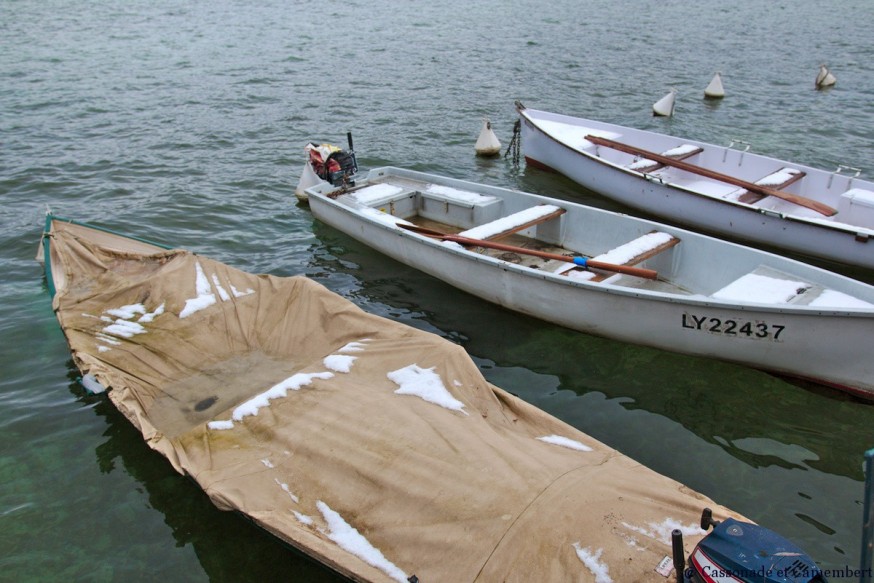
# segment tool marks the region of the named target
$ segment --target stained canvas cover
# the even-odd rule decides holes
[[[702,508],[709,505],[719,520],[729,511],[678,483],[651,470],[487,382],[463,349],[440,337],[371,315],[307,278],[252,275],[186,251],[169,250],[54,219],[47,237],[49,278],[58,287],[52,303],[81,373],[109,388],[108,397],[178,471],[190,475],[220,508],[240,511],[283,540],[357,581],[405,581],[414,574],[421,582],[514,581],[666,581],[655,569],[670,552],[670,530],[683,529],[687,553],[703,533],[697,526]]]

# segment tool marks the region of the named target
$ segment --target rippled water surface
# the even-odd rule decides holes
[[[515,118],[512,102],[720,143],[741,138],[761,153],[829,169],[843,163],[874,177],[874,51],[870,30],[874,9],[871,1],[741,0],[730,3],[631,0],[506,1],[241,2],[6,0],[0,4],[0,309],[0,549],[0,581],[180,581],[334,581],[340,578],[286,548],[238,516],[218,511],[195,485],[179,475],[104,398],[85,395],[54,316],[42,272],[33,259],[45,210],[199,252],[251,272],[308,275],[369,311],[442,335],[466,347],[489,379],[640,461],[789,537],[829,568],[859,565],[863,453],[874,445],[874,407],[814,386],[803,386],[743,367],[645,349],[576,333],[507,312],[387,259],[316,220],[293,196],[307,141],[343,142],[351,130],[362,167],[392,164],[618,208],[560,177],[472,155],[481,122],[488,116],[506,146]],[[675,117],[653,119],[650,106],[673,86],[680,91]],[[722,72],[727,95],[720,103],[704,102],[703,90],[716,70]],[[820,62],[829,64],[839,81],[833,89],[815,92],[813,84]],[[873,274],[820,264],[872,282]]]

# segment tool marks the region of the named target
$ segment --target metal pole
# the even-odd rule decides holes
[[[683,540],[682,532],[678,529],[674,529],[671,534],[672,538],[672,545],[673,563],[675,570],[677,583],[683,583],[685,575],[685,562]]]
[[[865,484],[863,514],[862,544],[860,574],[860,583],[872,583],[872,552],[874,545],[874,449],[866,451],[864,464],[865,478]]]

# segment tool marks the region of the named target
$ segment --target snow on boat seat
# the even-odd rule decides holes
[[[468,228],[472,226],[497,219],[501,213],[502,201],[496,197],[442,185],[429,184],[420,191],[421,201],[418,213],[421,217],[441,222],[449,223],[464,228]]]
[[[529,208],[459,233],[460,236],[476,239],[489,240],[496,240],[545,222],[564,214],[565,210],[557,206],[544,204]]]
[[[377,183],[355,190],[350,193],[356,201],[365,206],[376,207],[382,205],[404,193],[410,191],[400,186],[386,183]]]
[[[779,190],[784,189],[802,179],[806,174],[805,172],[792,168],[785,167],[756,181],[756,185]],[[750,192],[745,189],[741,188],[730,193],[723,198],[734,200],[748,204],[753,204],[765,198],[765,195],[758,193]]]
[[[472,191],[468,191],[446,186],[434,184],[429,184],[422,192],[423,197],[448,203],[464,205],[470,207],[486,204],[496,200],[496,197],[484,195]]]
[[[385,183],[377,183],[352,190],[340,196],[345,196],[355,202],[347,203],[372,216],[379,214],[384,214],[385,222],[391,222],[389,217],[397,217],[405,219],[415,215],[417,206],[415,190],[397,185]]]
[[[837,207],[839,214],[850,217],[853,223],[859,225],[867,225],[874,228],[874,192],[859,188],[854,188],[845,192],[840,196]]]
[[[653,231],[602,254],[591,258],[595,260],[620,265],[626,265],[631,266],[636,265],[658,254],[671,248],[680,243],[679,239],[667,233],[657,231]],[[567,275],[570,277],[592,281],[603,281],[610,277],[619,277],[612,274],[605,275],[582,269],[571,263],[565,263],[557,269],[554,273]]]
[[[753,303],[807,305],[813,307],[834,309],[851,308],[871,308],[872,304],[846,294],[808,282],[800,281],[795,277],[765,266],[761,266],[755,270],[740,277],[712,294],[711,297],[734,302],[749,302]]]
[[[679,161],[685,160],[703,152],[703,148],[689,144],[684,144],[665,151],[660,154]],[[646,158],[641,158],[626,167],[626,168],[640,172],[652,172],[665,167],[666,165]]]

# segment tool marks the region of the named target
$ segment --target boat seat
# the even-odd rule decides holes
[[[474,239],[489,240],[497,240],[560,216],[565,213],[565,209],[553,205],[541,204],[512,214],[458,233],[461,236]]]
[[[782,190],[800,180],[807,174],[804,172],[793,168],[785,167],[756,181],[756,185],[763,186],[777,190]],[[745,189],[740,189],[728,194],[725,198],[727,198],[748,204],[753,204],[767,197],[761,193],[750,192]]]
[[[873,305],[863,300],[813,282],[802,280],[796,276],[763,265],[731,282],[711,294],[711,297],[736,302],[751,302],[775,305],[796,305],[830,309],[853,308],[869,308]]]
[[[666,233],[658,231],[653,231],[590,259],[620,265],[634,266],[671,248],[680,243],[680,239]],[[590,281],[602,281],[616,274],[612,272],[598,273],[580,268],[573,264],[567,263],[558,268],[554,273],[586,279]]]
[[[703,152],[703,148],[689,144],[685,144],[670,149],[661,153],[662,156],[666,156],[676,160],[685,160]],[[641,158],[626,167],[639,172],[652,172],[665,167],[666,165],[646,158]]]
[[[838,210],[839,214],[849,218],[848,222],[862,226],[870,226],[874,225],[874,191],[858,188],[853,188],[841,194],[838,204]]]
[[[766,266],[759,266],[758,268],[737,278],[711,294],[711,297],[736,302],[751,302],[771,304],[807,304],[813,296],[817,295],[823,288],[807,281],[800,281],[795,277]]]

